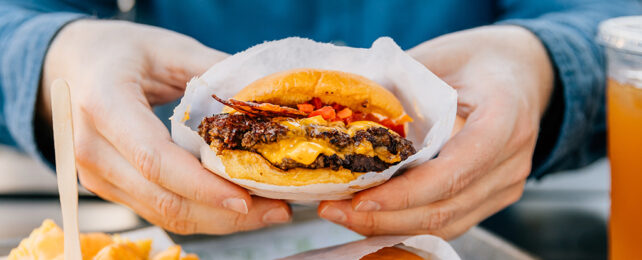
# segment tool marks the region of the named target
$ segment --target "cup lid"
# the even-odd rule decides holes
[[[642,16],[626,16],[624,17],[614,18],[602,22],[599,26],[599,30],[597,39],[604,45],[613,48],[631,52],[642,53]]]

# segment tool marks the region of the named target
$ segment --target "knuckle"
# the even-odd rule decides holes
[[[412,197],[410,194],[410,190],[412,189],[403,189],[401,190],[400,190],[397,196],[399,196],[399,203],[401,203],[402,208],[405,209],[411,207],[411,205],[413,205]],[[412,187],[413,183],[413,182],[409,176],[405,174],[403,174],[398,177],[403,181],[405,187]]]
[[[187,235],[192,234],[196,232],[196,224],[193,222],[185,220],[181,220],[169,219],[170,220],[166,220],[163,226],[166,230],[170,231],[170,232],[182,235]]]
[[[164,194],[156,196],[155,200],[155,204],[160,215],[165,219],[174,221],[181,220],[185,220],[185,216],[189,214],[187,211],[189,210],[189,207],[185,206],[183,199],[178,197],[171,194]]]
[[[376,230],[378,227],[377,219],[376,219],[375,215],[371,213],[367,213],[365,219],[365,223],[364,221],[365,227],[369,230]]]
[[[446,197],[452,197],[460,192],[464,187],[468,185],[469,180],[466,177],[467,173],[460,173],[458,174],[453,174],[451,175],[447,191],[446,192]]]
[[[437,207],[432,209],[428,208],[424,210],[420,225],[421,229],[426,230],[437,230],[441,229],[447,225],[453,217],[454,213],[441,207]]]
[[[207,200],[212,196],[208,196],[208,192],[206,191],[210,191],[203,185],[198,184],[193,187],[194,188],[193,195],[193,199],[197,201],[203,201]]]
[[[134,165],[143,176],[151,182],[158,183],[160,179],[160,164],[161,162],[160,153],[154,149],[144,146],[137,146],[134,151]]]
[[[233,213],[232,216],[231,222],[233,223],[233,227],[235,227],[235,229],[239,229],[243,227],[244,226],[243,224],[245,219],[245,215],[238,213]]]

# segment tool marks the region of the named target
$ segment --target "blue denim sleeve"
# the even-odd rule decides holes
[[[43,61],[50,42],[60,28],[71,21],[81,18],[84,14],[68,12],[56,12],[46,13],[7,3],[0,3],[0,143],[18,148],[31,156],[42,160],[42,154],[38,151],[34,135],[34,110],[39,87]]]
[[[556,80],[553,96],[540,126],[540,132],[536,146],[531,177],[540,177],[549,172],[562,170],[584,166],[605,155],[606,146],[605,135],[605,61],[602,48],[595,40],[598,23],[611,17],[641,14],[642,10],[639,2],[622,0],[608,1],[582,0],[563,1],[543,0],[522,1],[504,0],[500,4],[502,15],[498,24],[509,24],[521,26],[533,32],[541,41],[547,50],[556,72]]]

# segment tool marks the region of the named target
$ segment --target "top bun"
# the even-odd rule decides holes
[[[393,120],[399,119],[405,115],[403,107],[397,98],[389,91],[375,82],[360,75],[338,71],[314,69],[295,69],[275,73],[257,80],[240,91],[234,98],[238,100],[247,101],[265,102],[288,106],[304,103],[315,97],[319,97],[324,104],[336,103],[364,113],[377,113]],[[231,108],[225,107],[223,112],[233,112]]]

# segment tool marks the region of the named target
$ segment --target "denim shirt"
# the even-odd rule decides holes
[[[474,0],[389,0],[369,1],[313,0],[309,1],[287,0],[262,1],[258,0],[227,1],[221,0],[202,1],[196,0],[139,0],[131,10],[119,10],[116,0],[14,0],[0,0],[0,143],[15,147],[42,161],[48,162],[43,155],[50,154],[50,139],[36,135],[39,125],[34,121],[35,106],[44,58],[51,40],[64,25],[79,18],[124,19],[167,28],[193,37],[209,47],[229,53],[237,52],[264,41],[293,36],[307,37],[319,41],[340,43],[356,47],[367,47],[379,36],[390,36],[403,48],[409,48],[443,34],[485,25],[510,24],[521,26],[533,32],[545,45],[556,72],[556,82],[552,100],[542,122],[534,156],[532,176],[538,177],[548,172],[586,165],[605,154],[605,73],[603,51],[594,39],[598,22],[611,17],[642,14],[640,3],[634,0]]]

